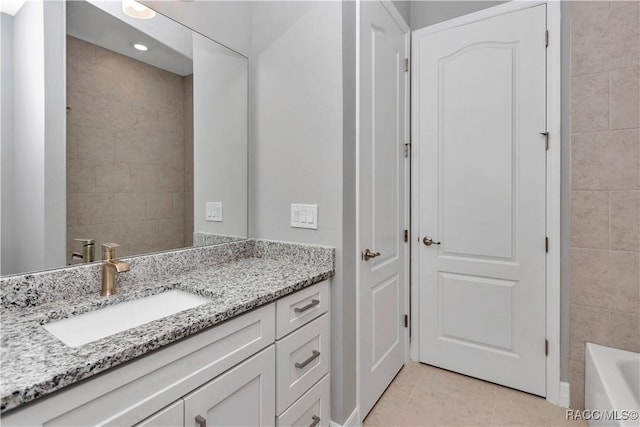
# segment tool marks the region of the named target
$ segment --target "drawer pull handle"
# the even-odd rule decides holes
[[[305,367],[314,360],[320,356],[320,352],[313,349],[312,354],[309,358],[302,362],[296,362],[295,365],[296,368],[301,369]]]
[[[321,418],[315,415],[313,415],[312,418],[313,421],[312,422],[309,426],[310,427],[316,427],[320,422]]]
[[[295,313],[302,313],[314,307],[315,306],[320,304],[320,301],[315,299],[313,299],[309,304],[303,307],[299,308],[298,307],[294,308]]]
[[[197,423],[199,427],[207,427],[206,419],[199,415],[198,414],[195,418],[196,425]]]

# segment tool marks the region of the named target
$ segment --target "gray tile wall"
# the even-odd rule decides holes
[[[122,245],[117,255],[124,256],[183,247],[190,240],[185,238],[185,228],[190,225],[185,219],[185,208],[189,205],[187,191],[192,189],[192,181],[185,185],[190,163],[185,160],[192,150],[192,126],[186,126],[186,122],[192,119],[192,112],[185,111],[184,105],[189,92],[189,86],[182,77],[72,37],[67,37],[67,104],[71,109],[67,115],[67,261],[72,251],[82,250],[74,238],[95,238],[97,243],[96,254],[98,260],[101,256],[100,245],[106,242],[116,242]]]
[[[640,351],[640,97],[639,69],[640,61],[640,2],[577,2],[571,2],[571,197],[572,214],[571,227],[570,381],[571,387],[571,407],[580,409],[584,408],[584,343],[592,342],[633,351]]]

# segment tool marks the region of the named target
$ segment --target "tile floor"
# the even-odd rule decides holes
[[[565,409],[546,402],[543,398],[415,362],[409,362],[399,373],[364,421],[364,426],[587,426],[585,421],[569,421],[565,419]]]

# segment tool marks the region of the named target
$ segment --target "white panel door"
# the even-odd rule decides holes
[[[414,58],[417,62],[417,141],[420,145],[419,180],[420,190],[420,239],[431,238],[436,244],[421,244],[418,252],[420,289],[420,361],[539,395],[545,395],[545,216],[546,154],[544,133],[546,124],[545,96],[546,90],[546,5],[541,5],[437,32],[416,36],[414,40]]]
[[[184,425],[198,427],[206,425],[211,426],[271,426],[275,424],[275,398],[274,394],[275,386],[275,350],[273,345],[199,388],[184,398]]]
[[[363,419],[404,364],[405,358],[405,330],[402,322],[405,311],[405,261],[407,244],[403,236],[405,225],[405,168],[404,145],[406,141],[406,113],[405,103],[407,74],[404,67],[405,49],[405,33],[380,2],[361,2],[360,104],[359,205],[359,249],[380,255],[361,260],[359,269],[360,385],[360,413]]]

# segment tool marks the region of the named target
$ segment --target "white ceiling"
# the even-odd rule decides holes
[[[0,0],[0,12],[13,16],[17,13],[26,1],[27,0]]]
[[[182,76],[192,74],[192,34],[191,30],[159,14],[149,20],[141,20],[129,17],[122,12],[120,1],[67,1],[67,34],[135,59]],[[132,43],[142,43],[150,49],[144,53],[133,48]]]

